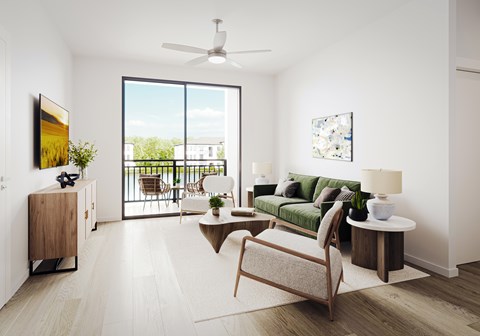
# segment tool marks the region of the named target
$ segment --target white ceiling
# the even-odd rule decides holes
[[[244,69],[238,70],[227,64],[216,65],[205,63],[196,67],[268,74],[275,74],[291,66],[300,60],[340,39],[411,0],[222,0],[40,0],[49,16],[74,54],[101,57],[153,62],[176,65],[180,65],[200,55],[174,51],[161,48],[163,42],[191,45],[207,49],[212,48],[215,25],[210,21],[216,17],[225,20],[219,29],[227,31],[227,42],[225,46],[226,51],[260,49],[272,49],[273,52],[264,54],[232,55],[232,59],[243,65]]]

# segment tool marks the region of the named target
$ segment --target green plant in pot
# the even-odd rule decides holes
[[[69,158],[72,164],[78,168],[79,170],[80,179],[87,179],[87,168],[97,155],[97,150],[94,144],[87,142],[82,142],[80,139],[77,145],[70,141],[69,142]]]
[[[174,179],[173,180],[173,184],[174,186],[180,184],[181,180],[180,178],[176,178]]]
[[[216,216],[217,216],[220,214],[220,210],[219,208],[224,206],[224,201],[218,196],[212,196],[211,198],[210,196],[209,203],[210,207],[212,210],[212,214]]]
[[[352,207],[349,210],[349,216],[352,220],[359,221],[364,221],[366,220],[368,216],[368,212],[366,206],[366,204],[368,200],[368,198],[364,198],[361,192],[362,191],[356,191],[354,196],[352,197],[351,202]]]

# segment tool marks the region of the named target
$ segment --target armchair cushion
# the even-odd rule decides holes
[[[317,297],[324,299],[328,298],[326,282],[327,274],[325,266],[258,244],[249,241],[246,244],[242,265],[242,270],[246,272],[295,290]],[[325,251],[318,246],[317,242],[313,239],[279,230],[271,229],[267,229],[258,235],[257,238],[278,245],[309,255],[325,260]],[[342,260],[340,252],[335,247],[330,247],[330,251],[332,278],[332,295],[334,295],[342,272]]]

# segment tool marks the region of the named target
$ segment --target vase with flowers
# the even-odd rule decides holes
[[[75,144],[71,141],[69,141],[69,158],[72,164],[79,169],[79,179],[88,179],[87,172],[87,167],[92,163],[98,152],[93,143],[79,141],[78,144]]]

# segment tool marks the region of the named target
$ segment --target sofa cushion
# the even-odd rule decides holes
[[[336,197],[340,194],[341,190],[337,188],[335,188],[325,187],[320,194],[316,199],[313,206],[319,208],[321,203],[330,201],[334,201]]]
[[[346,186],[352,191],[356,191],[360,190],[360,182],[356,181],[343,180],[337,179],[333,179],[324,177],[320,177],[317,182],[314,194],[313,199],[316,199],[320,194],[325,187],[340,188]]]
[[[296,204],[281,206],[278,217],[286,221],[307,229],[312,231],[317,232],[320,224],[321,216],[321,209],[314,207],[312,202],[308,203]]]
[[[302,198],[312,203],[314,199],[313,197],[315,190],[319,177],[297,174],[293,173],[289,173],[288,176],[289,178],[293,178],[293,180],[299,182],[300,184],[296,192],[296,196],[299,198]]]
[[[279,196],[269,195],[260,196],[255,198],[255,202],[254,206],[261,211],[277,216],[279,215],[279,209],[283,206],[289,204],[305,203],[306,200],[299,198],[288,198]]]

